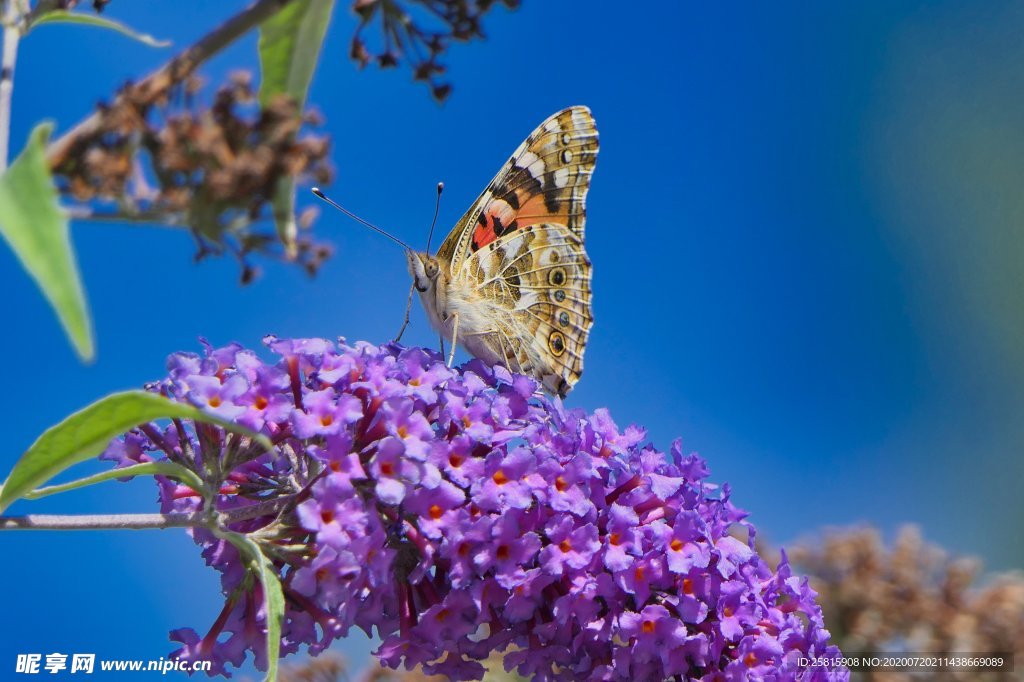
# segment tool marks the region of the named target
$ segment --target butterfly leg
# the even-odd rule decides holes
[[[453,324],[452,345],[447,364],[449,368],[452,366],[456,348],[458,335],[459,321],[458,313],[456,312],[452,314],[454,319]],[[443,346],[443,338],[442,340],[442,348]]]
[[[412,298],[415,286],[415,281],[410,286],[407,302],[403,324],[393,341],[394,343],[398,343],[409,323]]]

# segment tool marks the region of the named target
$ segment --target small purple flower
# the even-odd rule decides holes
[[[664,587],[668,582],[667,572],[663,555],[659,552],[653,551],[648,553],[624,570],[617,572],[614,576],[617,583],[625,593],[636,596],[634,597],[642,603],[647,601],[653,591]]]
[[[405,456],[413,459],[422,460],[426,458],[429,452],[430,443],[435,439],[435,435],[426,417],[415,409],[413,399],[391,399],[382,406],[382,413],[388,433],[400,442],[404,449]]]
[[[667,558],[669,570],[678,574],[685,574],[695,567],[703,569],[708,567],[711,559],[711,550],[706,541],[708,530],[697,512],[684,510],[677,513],[672,529],[666,529],[664,551]]]
[[[188,398],[196,406],[210,413],[227,420],[235,419],[245,412],[246,407],[238,402],[248,389],[248,385],[244,377],[237,375],[232,375],[224,379],[216,376],[193,376],[188,383],[189,389]]]
[[[472,486],[471,493],[475,504],[488,511],[496,511],[509,508],[524,509],[534,503],[530,487],[524,479],[536,465],[534,454],[526,448],[517,448],[509,452],[497,449],[491,451],[485,460],[484,476]]]
[[[482,543],[473,558],[474,565],[479,575],[484,575],[492,571],[498,584],[507,589],[513,588],[525,578],[525,572],[521,567],[532,564],[543,543],[535,532],[522,530],[521,524],[515,514],[509,514],[496,520],[492,529],[491,541]]]
[[[321,435],[331,435],[340,433],[362,417],[362,403],[356,398],[349,395],[337,395],[330,388],[306,393],[303,399],[303,409],[292,412],[292,420],[296,435],[303,438]]]
[[[418,516],[418,527],[423,534],[432,539],[441,539],[448,531],[456,529],[461,525],[462,516],[460,512],[466,503],[466,494],[462,488],[447,480],[441,479],[435,487],[431,488],[421,486],[414,490],[404,501],[404,510]]]
[[[549,542],[540,553],[539,560],[543,568],[553,575],[561,575],[568,569],[583,569],[589,565],[600,545],[596,527],[589,523],[576,528],[572,516],[566,516],[553,523],[545,530]]]
[[[632,507],[613,503],[608,509],[607,513],[609,520],[604,539],[605,546],[604,561],[606,568],[613,573],[621,572],[630,566],[642,552],[642,535],[638,528],[639,520],[636,510]]]
[[[734,537],[725,536],[715,541],[714,553],[718,556],[717,569],[724,578],[732,577],[736,572],[749,562],[754,553],[750,547]]]
[[[414,348],[403,351],[400,356],[399,361],[405,371],[406,377],[404,384],[407,388],[408,395],[427,403],[437,400],[438,388],[453,376],[453,372],[442,362],[430,353]]]
[[[668,652],[685,644],[687,633],[686,627],[663,606],[654,604],[646,606],[640,613],[626,611],[619,617],[620,635],[631,643],[631,651],[637,662],[641,663],[655,659],[659,659]]]
[[[123,437],[112,442],[100,457],[101,460],[107,460],[115,462],[116,466],[119,468],[152,461],[156,459],[147,452],[152,449],[152,444],[148,437],[137,431],[126,433]]]
[[[370,475],[376,481],[375,494],[384,504],[397,505],[403,501],[409,488],[417,483],[422,469],[405,456],[406,450],[402,440],[391,435],[380,440],[370,466]]]
[[[248,535],[277,570],[286,599],[280,651],[317,653],[356,627],[381,639],[377,655],[386,666],[414,666],[455,679],[478,679],[484,671],[479,661],[503,650],[505,666],[541,680],[658,680],[673,677],[707,680],[848,680],[845,669],[804,669],[800,659],[837,655],[807,580],[793,575],[785,555],[774,573],[753,548],[754,529],[730,500],[730,488],[709,483],[706,462],[674,442],[667,454],[646,443],[640,427],[618,428],[605,409],[588,415],[540,395],[535,380],[475,361],[451,370],[437,353],[418,348],[268,337],[265,342],[278,357],[270,363],[237,344],[169,358],[167,378],[151,388],[258,432],[271,439],[275,450],[269,454],[249,438],[206,424],[143,425],[111,444],[102,457],[121,465],[168,459],[194,467],[204,491],[158,476],[161,510],[198,513],[210,498],[227,530]],[[233,545],[204,527],[190,530],[208,564],[220,572],[225,605],[206,635],[179,628],[171,637],[182,644],[175,658],[213,660],[215,674],[227,675],[251,653],[257,668],[267,665],[263,588]]]

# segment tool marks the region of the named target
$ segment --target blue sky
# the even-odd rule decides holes
[[[549,114],[573,103],[591,106],[601,135],[601,150],[588,203],[588,250],[594,263],[594,323],[583,378],[567,402],[588,409],[607,406],[619,424],[642,423],[662,448],[677,436],[708,460],[714,480],[732,483],[735,500],[772,543],[787,543],[823,526],[871,522],[890,532],[908,521],[954,552],[979,555],[994,569],[1020,567],[1024,428],[1024,271],[1022,82],[1024,9],[1007,1],[728,4],[648,3],[641,14],[619,2],[527,1],[517,13],[497,9],[485,25],[488,41],[455,47],[448,60],[455,91],[445,106],[436,106],[405,70],[358,72],[346,56],[354,21],[344,5],[335,13],[310,100],[325,115],[337,174],[329,193],[349,208],[415,244],[425,243],[437,180],[446,182],[438,225],[451,226],[524,136]],[[294,268],[263,261],[263,278],[241,289],[233,261],[192,262],[192,239],[177,230],[76,223],[72,233],[95,321],[99,361],[80,366],[39,294],[6,248],[0,248],[5,389],[0,396],[8,467],[44,428],[102,395],[161,377],[169,352],[198,349],[197,336],[256,347],[265,333],[386,341],[400,324],[409,280],[399,248],[338,214],[324,212],[314,228],[337,252],[313,281]],[[220,607],[216,580],[182,532],[4,533],[2,579],[19,626],[3,640],[2,666],[17,652],[93,651],[112,657],[160,658],[170,650],[165,633],[178,626],[207,627]],[[92,28],[42,27],[22,44],[16,82],[12,146],[19,148],[35,121],[49,117],[65,130],[124,81],[147,73],[168,55]],[[238,3],[111,3],[109,14],[184,47]],[[152,485],[111,485],[14,507],[12,513],[154,511]],[[204,72],[215,85],[234,67],[256,69],[254,39],[230,49]],[[437,343],[418,308],[406,342]]]

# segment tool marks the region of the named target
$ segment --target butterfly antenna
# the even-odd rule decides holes
[[[435,211],[429,233],[428,234],[428,238],[426,251],[429,256],[430,250],[430,245],[439,210],[439,203],[441,194],[444,188],[444,183],[440,181],[437,185],[437,196],[435,206]]]
[[[402,246],[408,251],[415,251],[408,244],[373,224],[356,215],[329,198],[317,187],[314,187],[310,190],[318,197],[351,218],[377,232],[385,236]]]

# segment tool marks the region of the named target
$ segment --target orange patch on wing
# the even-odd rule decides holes
[[[472,242],[475,249],[479,249],[491,243],[496,240],[497,236],[494,231],[492,219],[485,212],[481,216],[483,223],[478,222],[475,229]]]
[[[569,201],[560,201],[560,211],[553,212],[548,208],[543,194],[530,194],[521,188],[514,190],[519,204],[519,209],[514,209],[506,200],[496,197],[489,201],[481,213],[474,230],[472,242],[475,251],[493,242],[499,237],[511,231],[529,226],[547,223],[569,224]],[[500,236],[495,229],[498,224],[502,226]]]
[[[523,193],[519,193],[521,204],[516,216],[519,227],[522,227],[544,223],[555,223],[567,225],[569,217],[568,210],[569,202],[561,202],[563,209],[556,213],[551,212],[546,205],[544,194],[537,194],[527,197]]]
[[[500,236],[496,228],[500,224],[502,234],[506,234],[516,221],[517,213],[511,205],[501,198],[493,198],[485,207],[481,214],[474,231],[473,242],[475,249],[481,248],[493,242]]]

